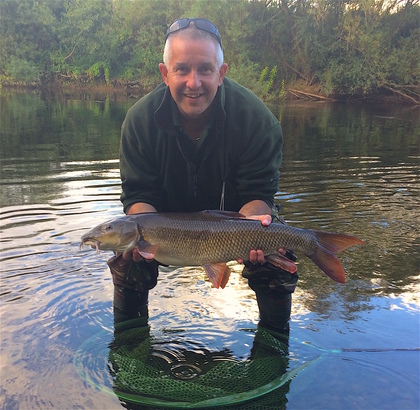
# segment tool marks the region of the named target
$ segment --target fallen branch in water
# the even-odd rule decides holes
[[[311,100],[320,101],[335,101],[334,99],[320,95],[315,94],[306,92],[300,90],[292,89],[288,89],[289,92],[296,97],[299,98],[305,97]]]
[[[420,100],[405,93],[401,91],[396,89],[397,88],[386,85],[383,85],[383,89],[384,88],[409,100],[413,102],[417,105],[420,105]]]

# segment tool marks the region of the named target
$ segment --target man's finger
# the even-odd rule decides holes
[[[261,220],[262,225],[265,226],[269,226],[271,224],[272,220],[271,216],[269,215],[264,215],[262,219]]]
[[[261,264],[265,263],[265,257],[263,251],[259,250],[251,250],[249,256],[249,261],[254,264],[260,263]]]

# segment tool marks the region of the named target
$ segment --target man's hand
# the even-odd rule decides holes
[[[143,213],[153,212],[157,212],[156,208],[155,208],[151,205],[147,203],[134,203],[129,209],[127,213],[127,215],[131,215]],[[138,249],[134,248],[131,252],[123,253],[123,259],[128,260],[132,259],[135,262],[140,262],[140,261],[144,260],[149,263],[153,261],[155,259],[147,259],[140,255]]]
[[[293,274],[296,272],[297,268],[294,262],[286,257],[287,250],[283,248],[279,248],[278,251],[281,258],[280,260],[276,260],[278,264],[284,258],[284,264],[282,264],[281,269],[285,270]],[[265,256],[262,250],[251,250],[249,256],[249,260],[253,265],[260,264],[264,264],[266,261]],[[269,226],[272,221],[271,215],[267,214],[265,215],[254,215],[246,216],[247,219],[260,220],[263,226]],[[238,262],[243,263],[243,259],[239,259]]]
[[[254,264],[261,263],[259,264],[263,264],[266,262],[264,254],[262,250],[251,250],[249,256],[249,261]],[[268,226],[272,223],[272,219],[271,215],[265,214],[267,215],[253,215],[247,216],[247,219],[258,220],[260,220],[262,225],[264,226]],[[240,262],[241,263],[244,261]]]
[[[141,256],[138,250],[139,249],[134,248],[132,251],[132,252],[127,253],[123,253],[123,259],[128,260],[132,259],[135,262],[139,262],[143,260],[148,261],[146,262],[151,262],[154,260],[152,259],[146,259]]]

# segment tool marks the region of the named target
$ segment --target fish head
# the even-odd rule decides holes
[[[82,236],[80,248],[84,245],[90,246],[99,250],[112,250],[116,252],[123,252],[129,249],[134,248],[139,239],[139,231],[136,222],[127,217],[123,217],[98,225]]]

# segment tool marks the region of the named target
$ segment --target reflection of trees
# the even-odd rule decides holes
[[[69,100],[62,100],[58,101],[50,97],[41,98],[37,95],[27,94],[2,94],[0,98],[1,105],[0,118],[0,130],[3,158],[24,158],[32,161],[34,157],[50,161],[107,159],[116,158],[118,154],[120,127],[128,107],[125,103],[116,104],[109,101]],[[45,147],[49,153],[42,154]]]
[[[343,252],[339,257],[347,273],[347,283],[343,286],[332,282],[308,260],[301,256],[299,288],[304,289],[308,296],[301,302],[311,311],[324,312],[330,308],[329,304],[341,301],[341,308],[347,313],[356,310],[362,310],[371,296],[409,293],[414,276],[418,274],[419,250],[419,242],[416,225],[417,216],[416,205],[416,197],[408,187],[406,194],[388,194],[389,183],[384,185],[371,181],[370,178],[376,178],[372,169],[357,172],[353,178],[351,175],[359,160],[349,160],[347,172],[344,172],[342,162],[338,175],[331,170],[327,172],[313,171],[310,163],[305,168],[301,162],[296,169],[291,162],[281,176],[282,192],[294,192],[289,199],[287,194],[279,194],[279,201],[283,204],[284,214],[289,223],[298,227],[350,233],[360,237],[366,242],[365,246]],[[327,295],[327,299],[318,300],[319,295]]]
[[[312,159],[321,164],[333,158],[337,159],[348,156],[359,157],[372,157],[379,156],[386,160],[388,164],[395,164],[411,155],[418,155],[418,140],[420,133],[420,124],[417,111],[401,108],[388,108],[365,105],[339,104],[325,104],[319,105],[307,103],[299,105],[283,105],[271,109],[281,121],[285,139],[284,154],[285,159],[305,160]]]
[[[97,172],[116,167],[116,164],[101,164],[101,161],[118,158],[120,127],[126,111],[126,104],[113,104],[108,101],[102,102],[74,100],[57,101],[48,98],[42,99],[38,95],[24,94],[2,94],[0,98],[1,107],[0,114],[0,133],[2,172],[2,202],[6,205],[18,204],[43,203],[56,196],[65,189],[63,182],[86,178],[91,179],[91,172]],[[97,161],[97,164],[71,164],[72,161]]]
[[[292,225],[307,228],[351,233],[365,240],[366,246],[339,255],[348,274],[345,287],[329,282],[318,269],[305,260],[301,265],[299,286],[307,295],[301,303],[311,311],[326,312],[333,304],[347,315],[364,309],[371,296],[383,294],[387,295],[404,293],[412,289],[413,277],[418,274],[419,252],[419,238],[417,232],[417,220],[418,164],[413,154],[418,148],[419,122],[414,113],[396,112],[373,116],[373,112],[367,108],[325,105],[321,108],[308,105],[295,109],[286,106],[281,112],[282,125],[285,137],[284,160],[277,201],[282,204],[284,217]]]

